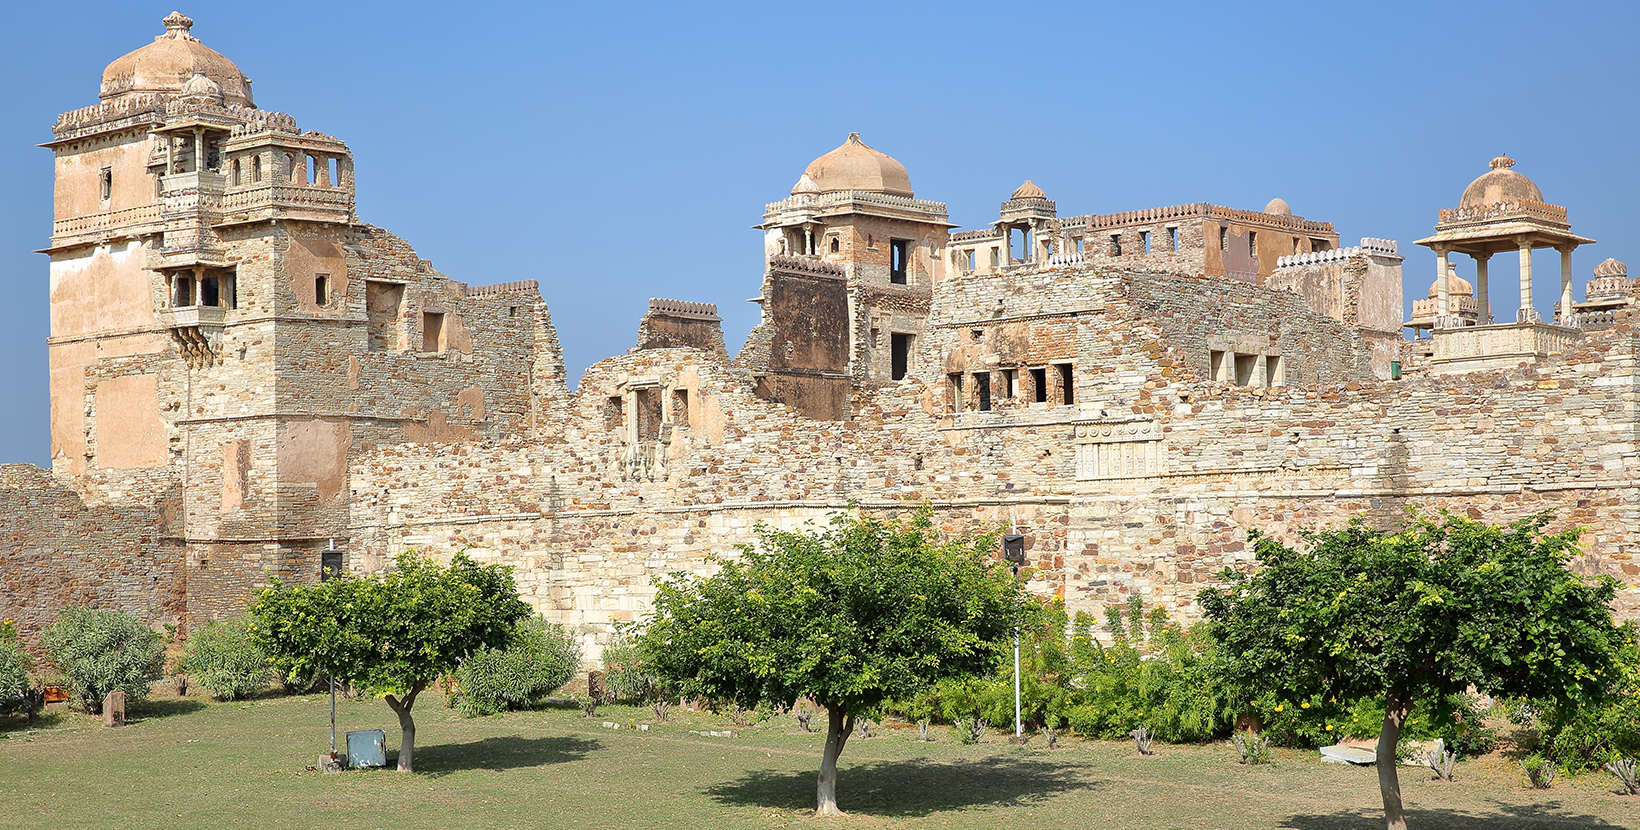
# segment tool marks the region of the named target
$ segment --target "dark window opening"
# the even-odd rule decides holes
[[[619,396],[611,396],[606,399],[603,408],[603,424],[605,429],[613,431],[620,428],[624,421],[624,407],[623,398]]]
[[[974,373],[974,379],[979,411],[987,411],[991,410],[990,373]]]
[[[1110,255],[1116,257],[1122,255],[1121,234],[1112,234],[1110,237]]]
[[[509,317],[514,317],[515,319],[518,315],[519,307],[515,306],[509,306]]]
[[[219,305],[220,299],[218,277],[208,276],[201,279],[200,286],[200,306],[215,307]]]
[[[317,305],[324,306],[328,304],[330,300],[330,293],[329,278],[327,274],[318,274],[315,278],[315,302]]]
[[[680,427],[686,428],[690,426],[688,390],[679,388],[672,392],[672,410],[671,414],[673,423]]]
[[[1318,252],[1330,250],[1330,244],[1326,239],[1311,238],[1311,252]]]
[[[1248,236],[1248,250],[1249,256],[1257,257],[1256,240],[1256,232],[1249,231]]]
[[[1299,237],[1292,237],[1292,254],[1298,254],[1301,250],[1301,243]]]
[[[1062,395],[1062,404],[1071,405],[1075,403],[1074,394],[1073,364],[1056,364]]]
[[[830,239],[829,246],[829,251],[832,253],[838,253],[840,249],[840,239],[834,236]]]
[[[112,171],[110,167],[103,167],[100,172],[100,182],[101,194],[100,198],[105,201],[111,199]]]
[[[660,389],[644,388],[636,390],[637,437],[639,441],[653,441],[658,439],[661,419],[661,408]]]
[[[1255,377],[1258,366],[1258,355],[1254,354],[1246,355],[1236,354],[1234,361],[1235,383],[1240,386],[1263,386],[1262,379]]]
[[[252,158],[251,167],[251,178],[253,182],[260,182],[262,179],[262,171],[261,156],[257,155]]]
[[[1033,386],[1033,393],[1034,401],[1040,403],[1045,403],[1048,399],[1047,377],[1045,368],[1030,368]]]
[[[891,240],[890,282],[896,284],[907,284],[910,240]]]
[[[1228,250],[1228,231],[1227,227],[1221,227],[1219,236],[1221,250]]]
[[[239,159],[233,159],[230,163],[229,183],[233,186],[239,186],[241,183],[241,163]]]
[[[194,279],[190,276],[179,275],[174,278],[173,284],[174,294],[173,305],[177,307],[186,307],[194,305]]]
[[[902,333],[891,333],[891,379],[897,381],[906,377],[909,367],[911,347],[914,335]]]

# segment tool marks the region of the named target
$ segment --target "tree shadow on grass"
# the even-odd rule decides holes
[[[1614,824],[1595,816],[1563,811],[1561,801],[1556,800],[1537,804],[1522,805],[1493,802],[1495,812],[1480,814],[1443,809],[1410,809],[1406,811],[1407,825],[1412,828],[1440,828],[1444,830],[1542,830],[1556,828],[1619,828],[1629,826]],[[1372,811],[1344,811],[1323,815],[1302,815],[1290,817],[1278,827],[1290,830],[1380,830],[1385,824],[1382,810]]]
[[[1015,806],[1046,799],[1074,789],[1096,787],[1100,784],[1087,778],[1082,767],[1035,760],[996,758],[977,761],[939,762],[921,759],[867,763],[840,769],[837,786],[838,806],[846,812],[893,817],[921,817],[937,812],[983,806]],[[794,773],[755,771],[738,780],[707,788],[705,792],[722,804],[811,811],[816,805],[816,771]]]
[[[206,704],[197,700],[174,698],[162,698],[158,699],[144,699],[130,702],[127,706],[127,717],[130,722],[137,722],[151,718],[176,716],[196,712],[206,708]]]
[[[500,736],[467,743],[434,745],[416,748],[414,765],[416,773],[436,777],[473,769],[500,770],[542,766],[581,760],[591,752],[603,748],[599,741],[573,737],[552,737],[528,738],[517,736]]]

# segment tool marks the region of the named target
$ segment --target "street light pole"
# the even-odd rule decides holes
[[[1019,637],[1018,619],[1016,609],[1014,624],[1014,685],[1015,731],[1016,743],[1023,736],[1022,721]],[[1011,532],[1003,537],[1003,557],[1012,567],[1013,576],[1017,582],[1020,567],[1026,563],[1025,552],[1025,536]]]

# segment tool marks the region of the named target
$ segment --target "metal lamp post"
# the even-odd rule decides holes
[[[330,581],[340,576],[342,572],[343,551],[334,548],[334,540],[330,539],[327,548],[321,552],[321,560],[320,579],[321,583]],[[336,756],[335,687],[333,674],[329,679],[330,691],[330,757],[334,760]]]
[[[1008,534],[1003,537],[1003,557],[1012,567],[1013,576],[1017,579],[1020,567],[1026,564],[1025,547],[1025,536],[1018,534]],[[1016,742],[1022,735],[1020,664],[1019,632],[1016,617],[1013,642],[1015,731]]]

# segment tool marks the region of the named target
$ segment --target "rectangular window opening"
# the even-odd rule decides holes
[[[106,201],[111,198],[112,176],[112,171],[111,167],[103,167],[100,172],[100,196],[101,200]]]
[[[206,276],[200,280],[200,306],[215,307],[220,306],[219,278],[215,276]]]
[[[1228,249],[1228,228],[1221,225],[1219,237],[1221,251]]]
[[[624,422],[624,405],[622,396],[611,396],[606,399],[602,408],[603,423],[605,430],[614,431],[620,429]]]
[[[330,185],[333,187],[341,187],[340,172],[340,163],[338,158],[329,158],[327,164],[328,168]]]
[[[1151,254],[1151,233],[1148,231],[1142,231],[1141,234],[1142,247],[1145,254]]]
[[[1018,393],[1018,369],[1004,369],[1002,372],[1003,383],[1002,394],[1004,398],[1011,399],[1017,397]]]
[[[1112,234],[1110,237],[1110,256],[1117,257],[1122,255],[1121,234]]]
[[[1249,231],[1248,236],[1248,251],[1250,257],[1257,257],[1256,236],[1256,232]]]
[[[948,381],[948,392],[951,403],[950,407],[952,412],[963,412],[963,373],[952,373],[947,375]]]
[[[366,281],[366,309],[368,340],[367,349],[373,351],[400,351],[404,348],[401,335],[401,314],[404,286],[400,284],[370,281]]]
[[[674,389],[672,396],[672,408],[671,415],[673,423],[680,427],[686,428],[690,426],[689,409],[689,397],[687,389]]]
[[[330,300],[330,293],[329,278],[327,274],[317,274],[315,278],[314,288],[315,304],[320,306],[324,306],[328,304]]]
[[[908,374],[912,343],[914,335],[907,333],[891,333],[891,379],[897,381],[903,379]]]
[[[1168,232],[1171,251],[1178,251],[1180,247],[1179,236],[1179,229],[1176,227],[1169,227]]]
[[[1085,252],[1085,238],[1079,237],[1075,239],[1076,253],[1081,254]]]
[[[1067,405],[1075,404],[1073,364],[1056,364],[1062,395],[1062,404]]]
[[[422,352],[442,352],[444,347],[444,314],[437,312],[423,312],[423,335]]]
[[[1330,244],[1327,240],[1318,238],[1310,238],[1311,252],[1320,252],[1330,250]]]
[[[316,164],[316,157],[309,155],[305,157],[307,184],[313,185],[318,183]]]
[[[194,280],[192,276],[179,274],[174,277],[173,284],[174,293],[173,298],[173,306],[178,307],[186,307],[194,305]]]
[[[1226,353],[1221,350],[1210,350],[1209,365],[1209,375],[1211,380],[1217,382],[1228,382],[1230,373],[1226,367]]]
[[[907,284],[910,240],[892,239],[890,246],[890,281],[894,284]]]
[[[990,250],[990,267],[994,269],[1000,266],[1000,255],[998,247],[992,247]]]
[[[990,373],[975,373],[974,377],[978,411],[991,411],[990,377]]]
[[[1272,355],[1267,357],[1267,373],[1269,377],[1269,386],[1286,386],[1286,366],[1283,357],[1279,355]]]
[[[977,251],[970,250],[965,253],[966,270],[971,272],[975,270],[977,266]]]
[[[1237,354],[1234,359],[1235,383],[1240,386],[1247,386],[1260,385],[1255,377],[1258,364],[1258,355],[1254,354],[1245,355]]]
[[[262,163],[261,156],[257,155],[252,158],[251,165],[251,180],[254,182],[260,182],[262,179]]]
[[[1048,399],[1047,376],[1045,368],[1030,368],[1030,372],[1032,380],[1034,401],[1038,403],[1045,403]]]

